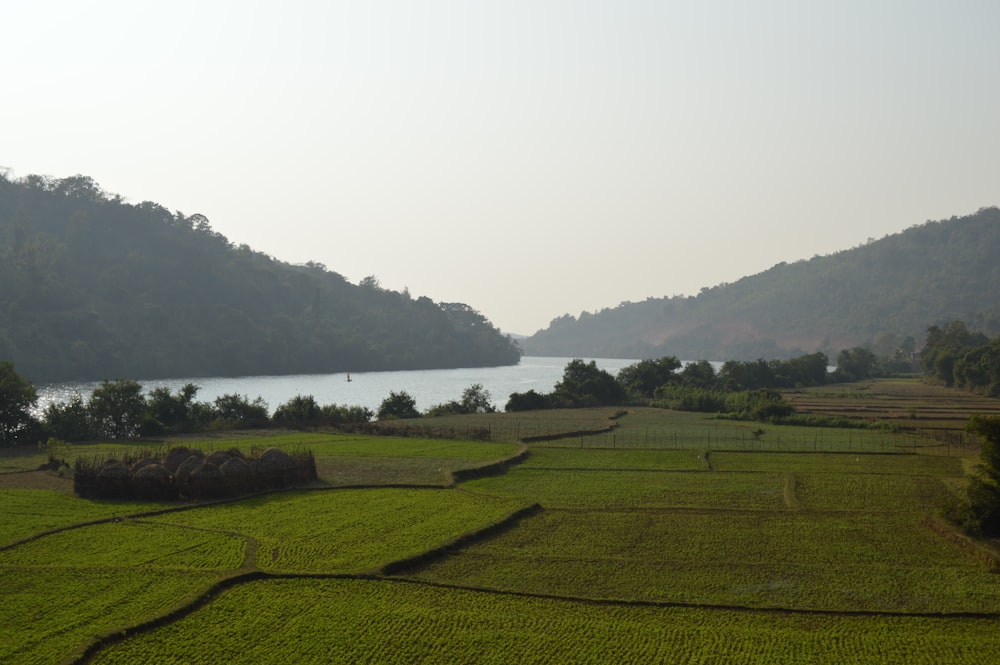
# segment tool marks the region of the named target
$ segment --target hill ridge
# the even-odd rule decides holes
[[[35,382],[101,379],[123,377],[146,379],[185,376],[229,376],[515,365],[521,356],[517,345],[468,304],[440,302],[383,289],[373,276],[356,285],[316,262],[293,266],[244,245],[235,246],[213,229],[204,214],[185,215],[148,201],[133,205],[105,192],[90,178],[80,175],[58,180],[33,175],[13,181],[0,174],[0,360],[12,360],[20,373]]]
[[[586,357],[650,357],[673,355],[688,359],[727,359],[786,358],[820,350],[833,357],[842,348],[865,346],[887,354],[901,346],[919,346],[927,327],[960,318],[989,335],[1000,334],[1000,255],[1000,208],[988,207],[966,216],[927,222],[853,248],[792,263],[783,262],[754,275],[703,289],[697,296],[652,298],[574,317],[565,314],[520,343],[526,354]]]

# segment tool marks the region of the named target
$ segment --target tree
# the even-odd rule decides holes
[[[921,364],[926,376],[942,381],[949,387],[955,384],[955,366],[961,356],[971,348],[985,345],[990,341],[984,334],[970,332],[963,321],[955,320],[942,327],[934,326],[928,327],[925,345],[921,352]]]
[[[978,474],[970,480],[967,490],[968,503],[967,512],[963,517],[964,525],[969,532],[979,535],[990,536],[1000,534],[1000,417],[973,415],[966,428],[969,433],[983,437]]]
[[[146,403],[140,383],[130,379],[120,379],[115,381],[104,380],[93,392],[88,406],[97,434],[116,439],[124,439],[133,438],[137,435],[146,415]]]
[[[509,395],[509,399],[505,406],[505,411],[509,412],[539,410],[553,408],[550,397],[539,393],[530,388],[527,392],[521,393],[516,392]]]
[[[398,392],[390,392],[390,395],[383,400],[378,410],[377,415],[378,420],[384,420],[400,418],[415,418],[421,416],[416,407],[416,403],[414,398],[405,391]]]
[[[158,387],[151,391],[147,399],[148,411],[150,416],[160,428],[168,432],[177,433],[193,431],[207,419],[207,409],[202,405],[202,409],[197,409],[198,405],[193,400],[199,388],[195,384],[188,383],[178,390],[177,394],[172,394],[168,388],[163,386]]]
[[[595,361],[586,362],[580,359],[574,359],[568,363],[564,370],[563,378],[555,385],[553,396],[556,401],[565,402],[567,406],[592,406],[620,404],[624,400],[625,390],[611,374],[598,368]]]
[[[370,422],[375,415],[369,408],[361,406],[353,406],[345,405],[331,404],[321,407],[321,420],[323,424],[334,425],[365,423]]]
[[[452,400],[448,402],[430,407],[426,412],[426,415],[434,417],[440,416],[479,413],[492,413],[497,410],[491,402],[491,395],[489,391],[484,389],[482,385],[477,383],[471,385],[463,391],[460,401]]]
[[[984,392],[992,397],[1000,396],[1000,336],[988,344],[974,347],[963,350],[954,364],[953,376],[957,386],[976,392]]]
[[[31,382],[17,373],[12,362],[4,361],[0,363],[0,445],[13,445],[22,442],[36,432],[38,424],[31,411],[38,399],[36,390]]]
[[[478,383],[475,383],[466,388],[463,392],[460,404],[462,408],[462,413],[492,413],[496,411],[495,407],[491,402],[491,393]]]
[[[715,386],[717,379],[714,368],[707,360],[700,360],[695,362],[691,362],[685,365],[680,375],[681,383],[686,387],[709,389]]]
[[[85,441],[94,437],[94,430],[90,413],[80,394],[76,393],[67,401],[63,403],[52,402],[45,409],[43,419],[48,435],[67,442]]]
[[[719,372],[718,377],[721,384],[728,390],[734,391],[745,390],[752,390],[762,388],[774,388],[776,383],[776,377],[772,366],[763,359],[759,359],[755,361],[745,361],[731,360],[724,363]]]
[[[265,427],[268,423],[268,404],[259,396],[251,403],[246,396],[235,394],[224,394],[214,400],[214,415],[221,424],[226,425],[256,428]]]
[[[321,415],[321,409],[312,395],[303,396],[298,395],[278,406],[272,418],[274,424],[290,427],[304,427],[317,425]]]
[[[773,361],[771,365],[774,369],[779,387],[794,387],[817,386],[823,385],[828,382],[828,371],[829,359],[823,352],[817,352],[800,356],[784,361]]]
[[[674,356],[665,356],[656,360],[646,359],[621,369],[617,376],[617,381],[626,393],[633,397],[644,399],[650,399],[658,387],[673,382],[677,379],[676,370],[681,369],[681,362]]]
[[[865,380],[877,374],[878,358],[873,352],[862,347],[854,347],[854,348],[841,350],[837,357],[837,366],[834,377],[838,381],[844,382]]]

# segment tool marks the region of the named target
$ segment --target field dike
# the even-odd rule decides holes
[[[617,419],[627,414],[627,411],[617,414],[609,419],[613,420],[608,426],[600,428],[594,429],[570,431],[561,431],[556,433],[550,434],[527,436],[521,438],[520,441],[524,443],[533,443],[575,438],[612,433],[619,426]]]
[[[220,580],[186,604],[148,621],[100,636],[66,662],[75,665],[86,664],[104,648],[138,634],[150,632],[175,622],[206,606],[227,590],[242,584],[271,579],[344,579],[456,589],[507,596],[544,599],[595,606],[678,608],[742,612],[769,615],[800,615],[854,617],[883,617],[944,619],[955,618],[1000,619],[1000,612],[919,612],[864,610],[854,611],[751,606],[747,605],[583,597],[518,591],[434,582],[398,576],[403,573],[412,573],[468,545],[485,540],[516,526],[520,520],[537,514],[544,509],[536,503],[515,511],[506,517],[478,530],[460,536],[444,544],[417,555],[386,564],[376,571],[365,573],[273,573],[256,570],[240,572]],[[980,546],[973,540],[936,521],[926,520],[926,526],[950,541],[964,548],[996,572],[1000,572],[1000,557]],[[170,511],[153,511],[157,514]]]
[[[923,525],[985,566],[989,572],[1000,573],[1000,554],[978,543],[975,539],[956,530],[952,527],[938,520],[932,518],[928,518],[923,521]]]
[[[413,572],[447,556],[459,549],[488,539],[513,527],[522,519],[535,515],[544,510],[540,504],[536,503],[516,511],[504,518],[475,531],[464,534],[440,546],[431,549],[417,555],[389,563],[380,568],[377,574],[388,576],[396,575],[406,572]]]
[[[476,531],[462,535],[445,544],[412,557],[387,564],[374,573],[341,573],[315,574],[271,573],[256,569],[257,542],[253,539],[246,537],[247,550],[240,570],[216,582],[192,600],[162,615],[132,626],[127,626],[100,636],[82,650],[71,656],[67,664],[80,665],[90,662],[102,649],[137,634],[147,633],[174,623],[211,603],[215,598],[230,588],[246,583],[268,579],[292,579],[309,578],[382,580],[403,570],[411,570],[433,562],[464,546],[488,538],[514,526],[520,520],[540,512],[543,508],[537,503],[521,509],[496,522]],[[100,524],[125,520],[138,520],[159,515],[236,502],[263,495],[299,492],[333,491],[349,489],[434,489],[442,486],[417,484],[374,484],[350,486],[294,488],[273,490],[242,496],[175,506],[88,521],[49,530],[1,547],[1,551],[56,533]],[[461,481],[505,473],[512,466],[525,460],[531,452],[525,444],[509,458],[487,463],[477,467],[455,471],[451,475],[451,487]]]
[[[403,581],[398,579],[386,580],[387,576],[395,575],[404,570],[413,570],[433,562],[464,546],[489,538],[514,526],[522,519],[539,513],[543,508],[537,503],[518,510],[504,518],[481,529],[460,536],[440,546],[414,556],[387,564],[377,571],[370,573],[273,573],[257,570],[245,570],[252,562],[244,562],[244,572],[229,576],[213,584],[191,601],[153,619],[99,636],[82,651],[74,654],[68,662],[77,665],[87,663],[104,648],[138,634],[147,633],[174,623],[211,603],[214,599],[227,590],[239,585],[267,579],[356,579],[394,581]],[[157,514],[169,511],[156,511]]]
[[[518,451],[510,457],[496,461],[486,463],[477,467],[466,469],[461,469],[451,472],[451,484],[454,485],[461,482],[492,476],[501,475],[505,473],[513,466],[522,462],[527,459],[530,454],[528,446],[522,443]]]
[[[67,525],[39,532],[9,544],[0,546],[0,552],[49,536],[63,532],[109,523],[119,522],[129,520],[140,520],[150,517],[177,512],[181,512],[195,509],[238,502],[257,497],[274,494],[332,489],[341,488],[290,488],[269,490],[235,497],[229,497],[216,500],[187,503],[144,511],[111,516]],[[426,488],[425,484],[415,487]],[[388,487],[384,485],[377,487]]]
[[[218,581],[201,594],[188,603],[160,616],[139,624],[99,636],[82,651],[72,657],[66,663],[76,665],[88,662],[104,647],[120,642],[133,635],[150,632],[179,620],[210,603],[218,595],[228,589],[240,584],[273,577],[269,574],[257,571],[234,575]]]
[[[796,492],[797,482],[795,475],[790,472],[783,473],[783,496],[786,507],[792,510],[798,510],[802,508]]]
[[[639,607],[669,609],[674,608],[732,612],[767,615],[846,617],[876,617],[942,619],[1000,619],[1000,612],[950,612],[871,610],[840,610],[801,608],[790,608],[775,606],[760,606],[656,600],[620,599],[563,595],[518,591],[426,581],[412,578],[367,576],[327,575],[327,577],[362,579],[467,591],[506,596],[550,600],[592,606]],[[276,575],[273,577],[308,577],[304,575]]]

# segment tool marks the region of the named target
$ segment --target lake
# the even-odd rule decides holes
[[[319,405],[335,404],[366,407],[375,412],[390,392],[406,392],[414,398],[418,410],[423,411],[433,406],[461,398],[463,391],[473,384],[479,383],[491,394],[491,402],[502,411],[511,393],[532,390],[541,393],[550,392],[561,378],[571,358],[524,356],[518,365],[497,367],[402,371],[351,372],[349,382],[347,373],[239,377],[233,378],[215,377],[138,380],[146,392],[163,385],[174,392],[190,382],[200,387],[195,401],[210,402],[225,394],[243,395],[252,400],[259,396],[266,402],[271,413],[281,404],[298,395],[312,395]],[[49,403],[66,401],[79,392],[86,400],[99,382],[71,382],[36,385],[39,397],[37,408],[40,414]],[[626,359],[584,359],[595,361],[598,367],[615,375],[623,368],[639,361]]]

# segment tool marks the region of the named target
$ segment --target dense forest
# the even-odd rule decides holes
[[[118,377],[236,376],[241,375],[512,365],[521,357],[517,345],[472,307],[461,303],[443,303],[383,289],[373,276],[356,285],[321,264],[291,265],[243,245],[235,246],[214,230],[204,215],[173,212],[154,202],[129,203],[104,191],[86,176],[55,179],[34,175],[14,180],[0,175],[0,359],[15,362],[19,372],[35,382]]]
[[[575,317],[567,315],[554,319],[547,328],[520,342],[525,353],[532,355],[645,358],[673,355],[687,359],[730,359],[789,358],[818,350],[834,358],[839,349],[862,346],[880,355],[916,351],[928,328],[961,318],[972,328],[993,336],[1000,331],[1000,213],[996,207],[981,209],[974,215],[923,224],[852,249],[791,264],[781,263],[759,274],[703,290],[698,296],[653,298]]]

